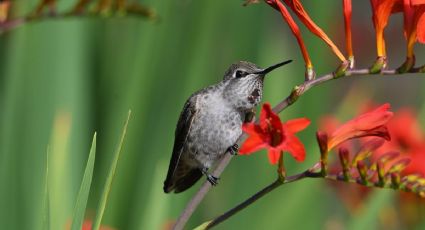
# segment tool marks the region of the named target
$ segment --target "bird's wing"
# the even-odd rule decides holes
[[[192,125],[194,118],[198,112],[197,103],[197,95],[196,95],[189,98],[185,104],[177,125],[175,133],[175,138],[172,156],[170,162],[167,177],[164,183],[164,191],[171,190],[173,189],[173,176],[179,164],[180,159]]]

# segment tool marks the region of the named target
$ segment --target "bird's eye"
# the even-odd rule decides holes
[[[241,78],[247,76],[247,73],[243,71],[239,70],[237,70],[235,74],[236,79],[237,78]]]

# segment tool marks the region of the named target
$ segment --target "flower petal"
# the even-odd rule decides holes
[[[272,111],[270,104],[267,102],[263,104],[260,114],[260,125],[263,130],[267,130],[268,125],[267,121],[270,117],[273,112]]]
[[[282,123],[278,115],[272,111],[272,109],[269,103],[265,103],[262,108],[262,110],[260,116],[260,126],[264,133],[269,135],[277,130],[280,132],[283,132]]]
[[[284,1],[293,11],[308,29],[314,34],[320,38],[331,48],[334,53],[341,61],[345,61],[346,59],[335,44],[333,42],[322,29],[318,26],[316,24],[310,17],[303,7],[303,6],[300,1],[301,0],[284,0]]]
[[[425,4],[425,0],[410,0],[411,5],[420,5]]]
[[[274,148],[269,148],[268,154],[269,160],[270,163],[272,164],[276,164],[278,162],[281,155],[281,150]]]
[[[424,43],[425,43],[425,10],[422,10],[422,13],[418,21],[417,26],[417,37],[419,42]],[[424,6],[423,8],[425,8]]]
[[[263,133],[263,131],[260,126],[253,123],[243,123],[242,128],[243,131],[248,134],[253,134],[262,135]]]
[[[329,150],[339,144],[349,139],[361,137],[366,136],[379,136],[388,138],[387,131],[380,129],[390,120],[393,115],[393,113],[389,111],[390,105],[387,103],[374,110],[374,111],[363,114],[347,122],[334,131],[329,139],[328,146]]]
[[[293,119],[288,121],[283,124],[283,129],[285,129],[289,132],[291,133],[295,133],[305,129],[310,123],[311,123],[309,119],[305,118],[296,118],[298,119]]]
[[[376,20],[376,26],[380,27],[381,28],[385,28],[387,24],[389,16],[391,14],[397,0],[388,0],[384,1],[375,1],[376,3],[375,4],[376,8],[375,8],[373,13]]]
[[[299,28],[290,14],[287,9],[283,4],[283,3],[277,0],[266,0],[267,5],[268,4],[280,12],[283,18],[287,23],[293,35],[294,35],[301,50],[305,64],[307,68],[312,68],[312,63],[305,45],[301,35],[300,29]]]
[[[239,150],[239,154],[242,155],[248,155],[262,148],[265,148],[267,145],[267,143],[263,141],[263,140],[260,136],[255,134],[251,134],[245,142],[244,142]]]
[[[286,150],[299,162],[301,162],[305,160],[305,156],[306,154],[304,146],[302,143],[296,136],[292,135],[287,135],[287,140],[285,144],[286,146]]]
[[[396,4],[395,4],[397,0],[384,0],[386,1],[378,0],[371,0],[371,4],[373,9],[373,20],[375,29],[376,37],[377,55],[380,56],[386,56],[385,46],[384,35],[384,29],[387,25],[390,14],[392,13],[394,9]]]
[[[351,25],[352,9],[352,4],[351,0],[343,0],[343,7],[344,17],[345,31],[346,47],[349,58],[353,56],[352,39]]]

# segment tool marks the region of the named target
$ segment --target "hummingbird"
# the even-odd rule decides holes
[[[259,104],[262,98],[264,77],[273,70],[293,61],[288,60],[263,69],[252,63],[246,61],[242,61],[232,64],[225,73],[223,80],[216,84],[207,87],[192,94],[186,102],[180,115],[175,132],[175,139],[167,176],[165,180],[163,189],[166,194],[170,192],[179,193],[184,191],[193,186],[204,174],[211,185],[216,185],[219,179],[208,172],[211,167],[223,157],[226,152],[236,155],[238,150],[236,142],[242,133],[242,125],[252,114],[255,106]]]

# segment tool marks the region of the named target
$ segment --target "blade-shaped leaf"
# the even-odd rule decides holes
[[[95,160],[96,150],[96,132],[94,134],[90,151],[85,170],[81,184],[76,203],[71,227],[72,230],[81,230],[83,222],[90,190],[92,180],[93,176],[93,172]]]
[[[49,168],[49,151],[50,149],[48,145],[46,153],[46,159],[45,178],[44,196],[43,201],[43,211],[42,209],[43,215],[43,229],[49,230],[50,228],[50,211],[49,192],[48,182]]]
[[[207,227],[210,223],[212,221],[206,221],[208,222],[204,222],[204,223],[200,225],[193,229],[196,230],[202,230],[207,229]]]
[[[125,122],[120,140],[120,141],[116,150],[114,154],[112,163],[107,177],[105,185],[103,189],[99,204],[96,211],[96,215],[93,224],[92,230],[98,230],[100,226],[100,225],[103,215],[108,199],[116,169],[123,144],[127,130],[128,123],[131,115],[131,110],[129,110],[126,122]]]

